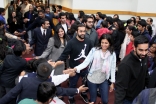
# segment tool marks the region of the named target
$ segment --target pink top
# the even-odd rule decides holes
[[[66,22],[68,26],[69,29],[71,26],[75,21],[73,19],[71,23],[70,24],[70,20],[66,20]]]
[[[107,29],[109,28],[100,28],[97,30],[98,36],[98,40],[102,35],[103,34],[110,34],[110,30]]]

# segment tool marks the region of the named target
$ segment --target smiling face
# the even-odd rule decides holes
[[[64,30],[61,28],[60,27],[58,34],[60,38],[63,38],[64,36]]]
[[[146,57],[148,53],[148,46],[150,46],[146,43],[142,44],[138,44],[138,46],[136,47],[134,47],[134,52],[139,59],[142,59]]]
[[[102,50],[107,51],[105,50],[109,50],[108,49],[110,45],[110,44],[107,39],[103,39],[102,38],[101,43]]]

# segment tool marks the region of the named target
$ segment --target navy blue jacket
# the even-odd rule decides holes
[[[26,23],[25,22],[25,26],[27,29],[29,25],[34,22],[36,17],[37,17],[37,13],[33,11],[30,15],[31,18],[29,18],[29,15],[30,11],[29,11],[24,14],[24,18],[27,18],[31,20],[29,21]]]
[[[41,28],[39,27],[35,29],[34,30],[34,34],[31,42],[30,43],[31,46],[35,44],[35,48],[34,52],[36,56],[40,56],[47,47],[48,42],[50,37],[52,37],[52,30],[51,29],[47,29],[46,33],[46,37],[44,39],[43,33],[42,35]]]
[[[15,78],[18,77],[19,74],[25,69],[26,69],[26,64],[27,64],[25,59],[24,59],[20,57],[18,57],[14,55],[7,55],[5,59],[4,60],[3,66],[1,70],[0,71],[0,85],[5,87],[8,88],[13,88],[15,85]]]
[[[10,101],[15,98],[19,95],[18,99],[17,103],[18,102],[24,99],[24,98],[35,99],[37,98],[37,92],[38,86],[40,83],[45,81],[45,80],[37,78],[37,77],[35,78],[29,77],[26,77],[22,78],[21,82],[18,84],[11,90],[2,98],[0,100],[0,104],[6,104]],[[77,94],[77,89],[75,88],[67,88],[57,87],[57,91],[56,95],[59,96],[72,96],[76,94]]]

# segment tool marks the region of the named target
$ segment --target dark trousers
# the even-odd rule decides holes
[[[123,103],[124,104],[132,104],[132,101],[130,101],[126,99],[125,99]]]
[[[77,83],[79,78],[80,77],[84,78],[88,73],[88,70],[86,68],[84,71],[83,69],[80,73],[76,73],[76,75],[72,77],[69,78],[69,87],[72,88],[76,88]],[[72,97],[74,96],[69,96]]]

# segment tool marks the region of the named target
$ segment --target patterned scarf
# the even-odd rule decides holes
[[[91,73],[96,70],[101,70],[101,72],[103,72],[107,74],[108,74],[108,73],[110,69],[110,60],[109,56],[111,55],[110,51],[107,50],[104,54],[104,52],[101,51],[103,50],[98,50],[96,51],[95,52],[93,62],[91,67],[90,72]]]

